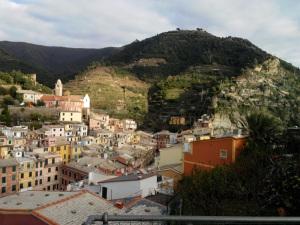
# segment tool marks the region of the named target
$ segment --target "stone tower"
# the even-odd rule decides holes
[[[62,96],[63,94],[63,85],[60,79],[58,79],[55,85],[55,95],[58,96]]]

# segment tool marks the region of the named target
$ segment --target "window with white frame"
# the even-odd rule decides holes
[[[220,151],[220,158],[223,159],[227,159],[228,155],[228,150],[222,149]]]

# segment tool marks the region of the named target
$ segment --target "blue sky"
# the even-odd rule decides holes
[[[296,0],[202,0],[81,0],[0,0],[0,40],[21,41],[53,46],[82,47],[98,48],[110,46],[121,46],[137,39],[141,40],[150,36],[179,27],[183,29],[193,29],[197,27],[204,28],[209,32],[219,36],[236,36],[246,38],[263,49],[300,67],[300,1]]]

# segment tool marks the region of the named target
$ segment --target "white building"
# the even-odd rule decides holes
[[[13,127],[1,127],[1,131],[6,137],[11,138],[21,138],[25,137],[28,131],[28,126],[15,126]]]
[[[38,100],[40,100],[43,95],[42,93],[37,92],[30,90],[17,90],[17,93],[22,95],[23,101],[23,102],[27,103],[32,102],[30,103],[34,103],[36,104]]]
[[[63,94],[63,85],[60,79],[58,79],[55,85],[55,87],[54,91],[56,96],[62,96]]]
[[[84,98],[83,99],[83,108],[85,108],[89,109],[90,107],[90,98],[88,94],[85,94]]]
[[[82,137],[87,136],[88,130],[88,126],[83,123],[78,123],[80,124],[73,124],[73,131],[74,131],[76,136]]]
[[[99,194],[104,198],[108,200],[112,200],[140,196],[145,197],[154,194],[158,187],[157,174],[129,174],[131,175],[117,177],[112,179],[100,182],[100,190]]]
[[[137,129],[137,125],[136,121],[135,121],[131,119],[126,119],[122,120],[123,124],[123,128],[126,130],[133,130],[133,131]]]
[[[43,134],[47,137],[64,137],[65,135],[65,130],[64,125],[44,125],[40,130],[40,131],[45,133]]]

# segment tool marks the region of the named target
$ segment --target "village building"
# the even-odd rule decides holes
[[[81,123],[82,121],[82,112],[78,111],[61,111],[59,117],[59,121],[62,122],[76,122]]]
[[[157,143],[157,149],[164,148],[165,148],[173,144],[176,144],[177,142],[177,133],[173,133],[169,131],[165,130],[158,132],[154,134],[154,138],[156,139]]]
[[[16,159],[18,163],[18,171],[19,178],[18,176],[19,184],[19,190],[20,192],[29,190],[33,190],[35,183],[35,160],[33,157],[27,156],[17,156]]]
[[[0,159],[0,196],[3,197],[3,196],[15,193],[19,190],[18,183],[18,165],[16,160],[12,158],[10,159]]]
[[[148,173],[150,174],[134,174],[126,175],[110,179],[110,180],[103,181],[99,183],[101,187],[99,194],[105,199],[110,200],[120,199],[139,196],[146,197],[146,196],[154,194],[156,189],[158,188],[157,178],[157,174]]]
[[[21,95],[23,100],[23,102],[28,103],[32,103],[37,104],[37,103],[41,98],[43,95],[42,93],[30,90],[17,90],[17,93]]]
[[[35,185],[34,190],[54,191],[59,189],[59,184],[60,168],[62,161],[60,155],[46,152],[45,153],[41,153],[36,155],[35,176]]]
[[[24,224],[29,225],[64,225],[68,224],[77,225],[82,225],[87,220],[88,216],[97,214],[101,215],[106,212],[110,214],[124,214],[125,210],[117,207],[112,203],[92,193],[85,190],[74,192],[29,191],[0,198],[0,220],[5,224],[19,225]]]
[[[194,169],[211,169],[219,165],[223,165],[233,163],[236,159],[245,146],[247,138],[244,136],[227,136],[223,137],[219,137],[217,138],[213,137],[209,139],[205,140],[199,140],[191,142],[184,146],[184,175],[190,175]]]
[[[131,119],[124,119],[122,120],[123,124],[123,128],[124,130],[128,130],[135,131],[137,129],[137,125],[136,121],[135,121]]]

